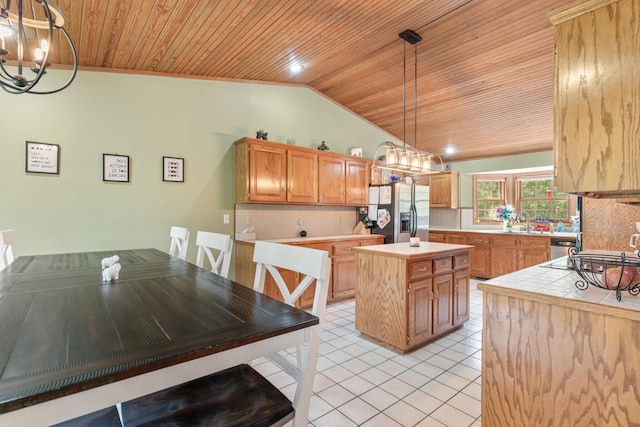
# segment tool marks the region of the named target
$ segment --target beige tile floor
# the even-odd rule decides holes
[[[482,303],[482,293],[477,290],[477,281],[471,281],[470,318],[461,329],[407,355],[401,355],[360,337],[355,327],[355,304],[353,300],[328,306],[309,417],[311,427],[348,427],[352,426],[381,427],[405,426],[436,427],[480,426]],[[253,366],[291,398],[294,390],[293,380],[270,362],[263,359]]]

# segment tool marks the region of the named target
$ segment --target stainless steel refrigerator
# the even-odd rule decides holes
[[[398,183],[390,183],[392,184],[371,186],[370,195],[377,196],[377,200],[370,200],[368,208],[368,216],[374,223],[371,229],[371,234],[380,234],[385,236],[385,243],[408,242],[410,237],[419,237],[421,241],[428,241],[429,231],[429,187],[425,185]]]

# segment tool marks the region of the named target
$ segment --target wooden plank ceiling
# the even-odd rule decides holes
[[[540,151],[552,149],[553,69],[553,40],[555,31],[546,14],[572,0],[233,0],[56,0],[52,0],[64,12],[67,29],[78,50],[80,66],[134,72],[149,72],[308,85],[402,140],[414,146],[414,46],[406,45],[407,80],[403,85],[404,43],[397,34],[411,28],[423,37],[417,45],[417,145],[420,149],[437,152],[447,161]],[[71,55],[60,36],[52,49],[50,63],[71,64]],[[305,68],[301,74],[292,75],[287,67],[293,62],[301,63]],[[37,35],[32,31],[27,34],[30,46],[35,49]],[[445,149],[451,146],[457,151],[445,156]],[[9,39],[6,48],[16,51]],[[28,9],[38,14],[37,8],[31,4]]]

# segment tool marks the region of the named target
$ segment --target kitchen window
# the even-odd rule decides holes
[[[474,214],[475,222],[481,223],[494,221],[494,214],[496,207],[507,204],[508,184],[508,175],[473,175],[474,201]]]
[[[515,183],[515,194],[514,203],[515,207],[518,212],[523,211],[527,212],[532,220],[539,218],[553,222],[562,221],[569,222],[571,215],[575,215],[575,197],[568,194],[558,192],[554,184],[553,178],[551,174],[546,175],[536,174],[528,174],[514,175],[513,179]]]

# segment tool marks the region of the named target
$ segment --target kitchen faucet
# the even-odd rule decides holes
[[[523,215],[526,221],[526,232],[529,233],[531,232],[530,219],[530,218],[529,214],[525,211],[521,211],[516,215],[516,219],[519,220],[520,220]]]

